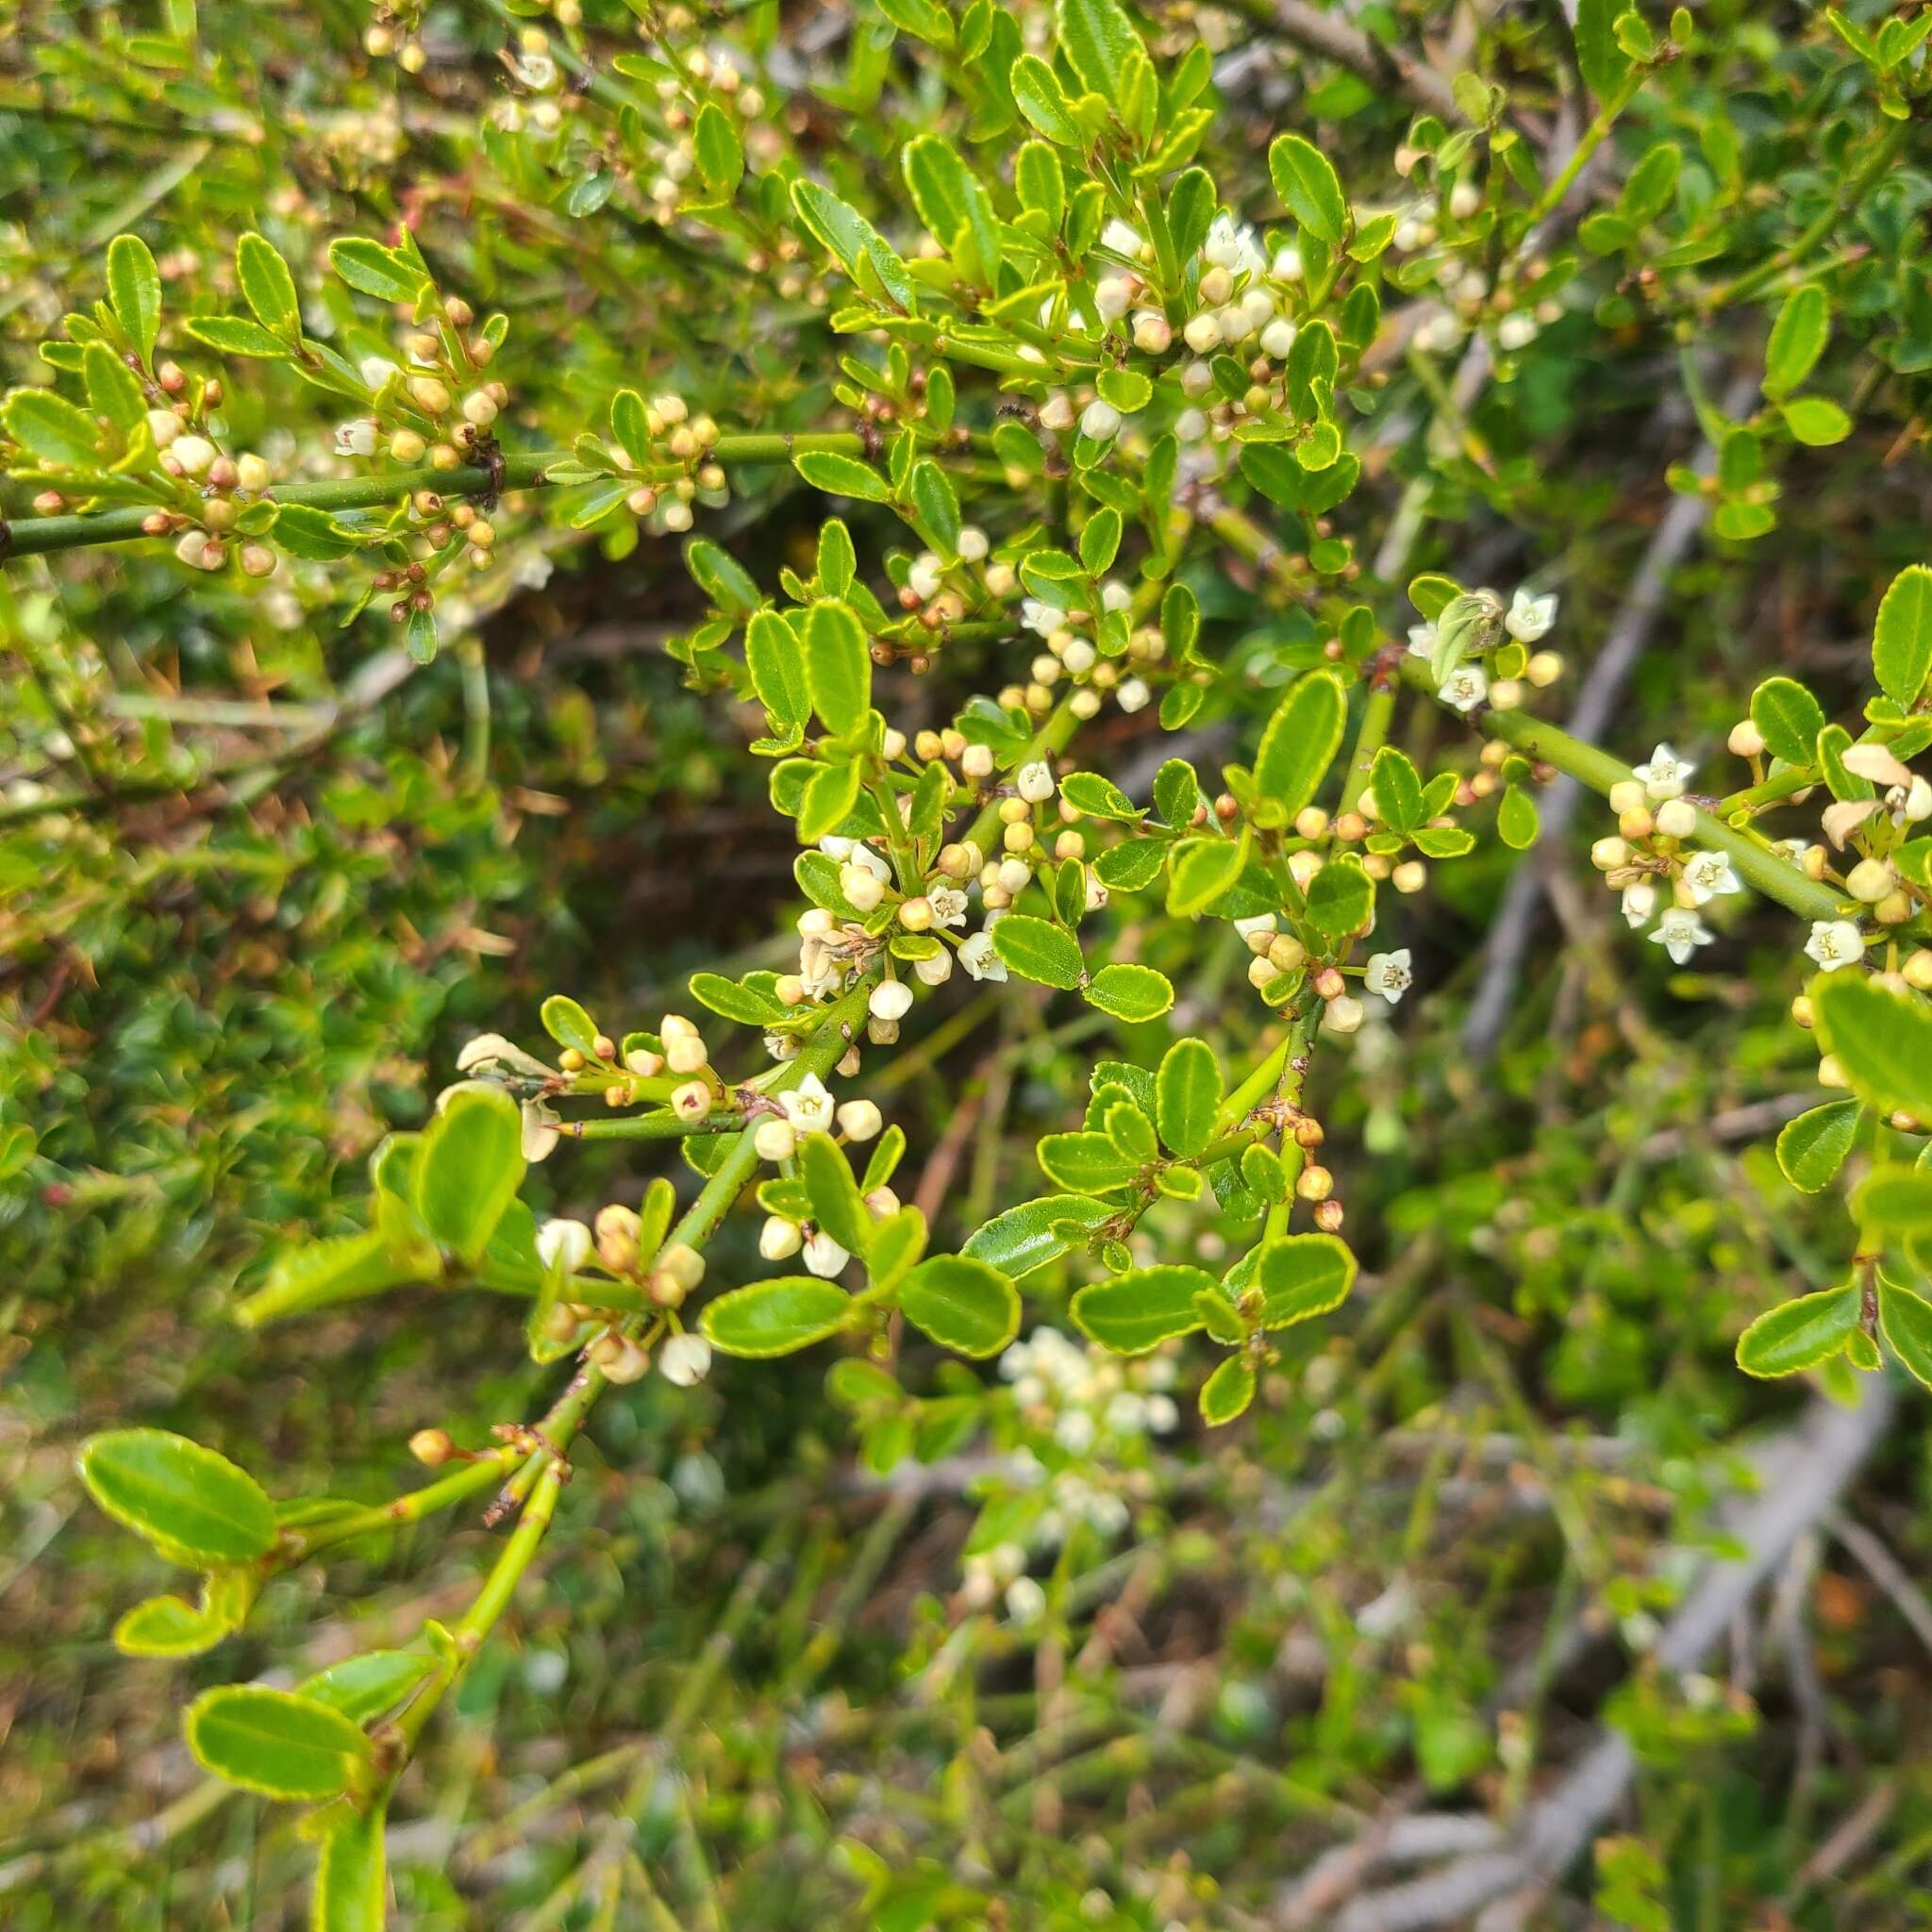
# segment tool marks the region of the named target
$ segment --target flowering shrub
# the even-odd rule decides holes
[[[850,20],[842,72],[774,19],[558,3],[515,10],[491,90],[450,88],[467,170],[349,229],[317,179],[243,188],[226,258],[181,261],[131,226],[70,265],[74,304],[0,409],[16,492],[4,555],[26,596],[95,545],[123,544],[184,613],[213,598],[235,626],[392,628],[410,669],[454,652],[474,687],[478,624],[564,564],[615,566],[676,538],[701,610],[667,645],[717,734],[748,718],[741,754],[797,850],[784,958],[691,974],[677,1011],[613,1012],[553,991],[518,1031],[468,1038],[423,1124],[381,1139],[353,1231],[298,1235],[235,1310],[250,1329],[419,1289],[487,1295],[560,1385],[539,1412],[469,1442],[439,1422],[409,1440],[430,1479],[369,1505],[303,1494],[168,1429],[108,1428],[79,1454],[88,1492],[195,1584],[126,1607],[113,1639],[130,1656],[195,1657],[241,1633],[272,1583],[395,1529],[475,1502],[508,1534],[467,1608],[295,1681],[213,1683],[187,1705],[187,1741],[219,1779],[316,1809],[318,1926],[383,1923],[387,1811],[435,1716],[471,1672],[552,1525],[580,1433],[608,1389],[820,1351],[868,1471],[882,1481],[989,1443],[957,1607],[1037,1629],[1151,1492],[1150,1443],[1243,1417],[1290,1347],[1350,1301],[1367,1224],[1326,1151],[1410,1008],[1453,974],[1431,894],[1538,841],[1558,780],[1597,794],[1591,857],[1632,933],[1608,971],[1702,967],[1760,901],[1790,922],[1786,996],[1830,1096],[1782,1124],[1775,1158],[1793,1190],[1846,1189],[1829,1283],[1760,1312],[1736,1341],[1747,1374],[1812,1374],[1845,1402],[1890,1359],[1932,1384],[1932,1188],[1931,813],[1932,567],[1897,558],[1865,596],[1871,684],[1849,708],[1745,659],[1726,750],[1599,746],[1551,721],[1604,591],[1566,578],[1570,528],[1607,513],[1541,475],[1530,427],[1572,361],[1674,341],[1707,458],[1667,467],[1679,506],[1724,543],[1771,551],[1790,484],[1889,413],[1919,442],[1932,340],[1921,124],[1931,14],[1824,13],[1793,42],[1584,0],[1572,38],[1524,25],[1450,81],[1334,15],[1254,15],[1341,65],[1266,128],[1217,63],[1231,28],[1085,0],[1021,9],[896,0]],[[901,1175],[909,1138],[869,1087],[930,1021],[971,997],[1092,1022],[1089,1093],[950,1247]],[[63,734],[75,779],[17,787],[6,819],[32,830],[228,777],[156,738],[119,770]],[[361,44],[401,77],[315,167],[359,174],[473,43],[439,50],[439,16],[376,10]],[[592,1143],[648,1143],[594,1213],[545,1213],[544,1176]],[[175,9],[169,38],[109,51],[130,90],[193,62],[197,27]],[[756,522],[799,490],[824,500],[807,546],[754,541]],[[1455,541],[1475,505],[1530,540],[1492,567]],[[1066,1278],[1071,1329],[1028,1320],[1029,1292]],[[1778,94],[1757,124],[1715,105],[1747,82]],[[0,1166],[29,1172],[37,1128],[7,1124]],[[1715,343],[1750,376],[1713,397],[1703,356]],[[723,1267],[712,1250],[735,1216],[758,1228]],[[1467,1742],[1445,1723],[1431,1748],[1453,1774]],[[1374,139],[1324,137],[1374,102]],[[168,80],[165,112],[203,112],[187,81]]]

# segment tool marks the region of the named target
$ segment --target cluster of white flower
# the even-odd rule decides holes
[[[1471,658],[1451,667],[1438,689],[1439,700],[1466,714],[1485,704],[1496,711],[1516,708],[1523,701],[1522,684],[1516,677],[1491,679],[1482,663]],[[1524,587],[1517,588],[1501,623],[1508,637],[1524,647],[1538,643],[1555,625],[1558,598],[1553,593],[1539,596]],[[1522,676],[1536,688],[1547,688],[1559,678],[1564,667],[1560,655],[1550,650],[1528,655]],[[1431,622],[1409,626],[1407,654],[1428,661],[1435,656],[1438,627]],[[1491,591],[1474,593],[1490,600],[1501,611],[1501,601]]]
[[[838,1103],[823,1080],[814,1073],[774,1098],[777,1111],[765,1115],[754,1130],[754,1147],[761,1158],[778,1165],[794,1158],[799,1136],[811,1133],[838,1134],[847,1144],[859,1145],[876,1139],[883,1128],[883,1116],[874,1101],[860,1099]],[[779,1214],[769,1214],[760,1230],[759,1252],[767,1260],[778,1261],[800,1256],[808,1273],[828,1280],[841,1274],[851,1258],[849,1251],[824,1230]],[[901,1202],[891,1187],[882,1184],[864,1194],[864,1205],[875,1220],[883,1222],[900,1210]],[[873,996],[893,985],[886,981]]]

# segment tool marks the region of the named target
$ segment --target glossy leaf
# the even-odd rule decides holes
[[[1211,1048],[1199,1039],[1189,1038],[1176,1041],[1163,1058],[1157,1075],[1158,1124],[1162,1140],[1173,1152],[1184,1156],[1199,1155],[1212,1140],[1223,1098],[1224,1085],[1220,1064]]]
[[[700,1321],[701,1333],[724,1354],[752,1358],[777,1357],[798,1351],[850,1325],[859,1306],[837,1285],[810,1276],[791,1276],[761,1281],[724,1293],[705,1306]]]
[[[1070,1309],[1074,1324],[1089,1339],[1116,1353],[1129,1356],[1146,1353],[1171,1338],[1191,1332],[1202,1324],[1194,1295],[1214,1290],[1213,1278],[1203,1270],[1191,1266],[1171,1264],[1132,1271],[1111,1280],[1083,1288],[1073,1298]]]
[[[295,1693],[258,1685],[229,1685],[208,1690],[189,1707],[185,1726],[189,1745],[201,1766],[230,1783],[272,1798],[320,1801],[339,1796],[365,1774],[373,1760],[369,1740],[359,1728],[338,1711]]]
[[[1738,1365],[1744,1373],[1761,1378],[1778,1377],[1811,1368],[1839,1352],[1859,1322],[1859,1291],[1849,1285],[1799,1297],[1760,1314],[1742,1333],[1735,1349]]]
[[[960,1355],[981,1359],[1001,1352],[1017,1334],[1021,1312],[1020,1297],[1010,1278],[985,1260],[963,1255],[941,1255],[928,1257],[910,1272],[897,1289],[897,1304],[908,1320],[931,1339]]]
[[[92,1497],[108,1515],[154,1542],[163,1553],[204,1563],[245,1562],[267,1554],[275,1544],[276,1524],[273,1503],[252,1477],[223,1456],[181,1436],[150,1427],[109,1431],[89,1439],[79,1454],[77,1469]]]

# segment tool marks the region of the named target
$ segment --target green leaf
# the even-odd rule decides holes
[[[999,1354],[1017,1335],[1021,1312],[1020,1297],[1011,1280],[997,1268],[973,1257],[941,1255],[929,1257],[913,1270],[899,1287],[896,1302],[908,1320],[930,1338],[957,1353],[975,1359]]]
[[[791,199],[801,220],[844,268],[859,290],[875,300],[886,302],[908,313],[916,307],[914,286],[904,262],[865,219],[841,198],[812,180],[801,178],[792,183]]]
[[[1113,963],[1100,969],[1083,991],[1083,997],[1091,1005],[1125,1023],[1138,1024],[1156,1019],[1174,1007],[1174,987],[1160,972],[1134,963]]]
[[[1173,1152],[1185,1158],[1199,1155],[1212,1140],[1224,1095],[1224,1082],[1219,1061],[1208,1043],[1196,1038],[1183,1038],[1167,1050],[1157,1074],[1157,1119],[1161,1138]]]
[[[1903,705],[1910,705],[1918,699],[1932,665],[1932,569],[1919,563],[1906,568],[1894,578],[1879,607],[1874,632],[1873,659],[1877,682],[1886,694]]]
[[[1858,1324],[1860,1297],[1856,1287],[1849,1285],[1795,1298],[1758,1316],[1740,1335],[1736,1351],[1737,1365],[1746,1374],[1762,1379],[1782,1376],[1808,1369],[1837,1354]]]
[[[1094,1231],[1118,1211],[1114,1207],[1081,1193],[1063,1193],[1034,1199],[1004,1211],[977,1228],[960,1249],[965,1257],[990,1264],[1010,1277],[1021,1277],[1078,1248],[1084,1249]]]
[[[862,1257],[872,1287],[889,1293],[924,1255],[928,1234],[925,1217],[917,1207],[907,1206],[874,1225]]]
[[[1286,133],[1276,136],[1268,150],[1269,172],[1277,195],[1302,227],[1331,247],[1339,247],[1345,237],[1348,208],[1335,168],[1320,151],[1300,135]]]
[[[359,1725],[391,1710],[436,1668],[434,1657],[419,1652],[378,1650],[358,1654],[312,1675],[296,1687],[298,1694],[337,1711]]]
[[[1086,88],[1111,103],[1119,103],[1126,72],[1134,57],[1144,52],[1140,38],[1116,0],[1056,0],[1055,11],[1058,46]]]
[[[95,1503],[111,1518],[147,1539],[170,1557],[203,1564],[247,1562],[269,1553],[275,1546],[276,1524],[273,1503],[252,1477],[223,1456],[178,1435],[148,1427],[109,1431],[89,1439],[78,1456],[77,1470]]]
[[[240,237],[236,249],[236,268],[239,286],[245,301],[261,325],[273,335],[292,341],[300,337],[300,310],[298,294],[288,265],[277,250],[260,234],[250,230]]]
[[[849,1326],[860,1306],[837,1285],[812,1276],[790,1276],[757,1282],[721,1295],[706,1306],[700,1319],[700,1330],[722,1353],[754,1359],[793,1353]]]
[[[500,1089],[473,1085],[453,1091],[425,1132],[415,1168],[416,1208],[430,1234],[467,1264],[478,1259],[522,1181],[525,1165],[522,1150],[521,1118],[517,1103]]]
[[[1062,796],[1085,815],[1129,823],[1136,823],[1144,815],[1119,788],[1100,774],[1078,772],[1068,775],[1061,784]]]
[[[811,1202],[813,1221],[851,1254],[864,1257],[876,1225],[860,1196],[843,1152],[826,1133],[812,1133],[802,1137],[797,1147],[801,1174]]]
[[[1235,885],[1244,868],[1246,856],[1244,841],[1210,835],[1184,841],[1175,850],[1170,863],[1167,910],[1175,917],[1197,917],[1208,911]]]
[[[1043,1172],[1058,1185],[1076,1194],[1102,1194],[1129,1185],[1139,1174],[1141,1163],[1122,1154],[1110,1138],[1101,1131],[1057,1133],[1043,1137],[1037,1144],[1036,1157]]]
[[[1032,54],[1021,54],[1009,71],[1009,83],[1015,105],[1032,126],[1057,145],[1076,148],[1083,146],[1084,137],[1061,85],[1049,64]]]
[[[1826,722],[1823,708],[1805,685],[1782,675],[1766,679],[1757,687],[1750,701],[1750,716],[1773,755],[1793,765],[1807,766],[1815,761],[1817,738]]]
[[[693,997],[713,1012],[742,1024],[761,1027],[790,1017],[790,1011],[775,995],[757,986],[745,984],[710,972],[695,972],[687,983]]]
[[[1252,1403],[1256,1391],[1256,1374],[1253,1361],[1247,1355],[1229,1356],[1216,1368],[1200,1391],[1199,1407],[1204,1420],[1211,1426],[1223,1425],[1238,1418]]]
[[[1042,918],[1009,913],[991,927],[994,950],[1010,970],[1032,981],[1069,990],[1078,985],[1084,967],[1080,947],[1074,936]]]
[[[161,302],[161,287],[155,260],[145,242],[132,233],[116,236],[106,252],[107,282],[110,307],[145,364],[151,365],[158,334]]]
[[[540,1020],[546,1032],[563,1047],[575,1050],[588,1060],[597,1058],[598,1028],[590,1013],[575,999],[563,994],[552,994],[545,998],[540,1009]]]
[[[908,491],[923,530],[941,552],[948,555],[956,551],[962,525],[957,497],[951,482],[940,465],[928,458],[914,464],[908,479]]]
[[[800,802],[797,829],[800,841],[810,844],[835,831],[852,812],[858,797],[862,778],[857,760],[817,766],[810,774]]]
[[[1375,888],[1358,859],[1349,854],[1329,862],[1311,877],[1307,891],[1307,910],[1309,923],[1324,935],[1338,939],[1367,928],[1374,920]]]
[[[1822,397],[1807,396],[1789,399],[1780,405],[1780,414],[1795,441],[1807,447],[1827,447],[1842,441],[1851,433],[1852,422],[1845,410],[1833,401]]]
[[[1874,1170],[1858,1188],[1852,1206],[1859,1228],[1885,1234],[1917,1234],[1932,1225],[1932,1171],[1889,1163]]]
[[[328,252],[331,268],[341,280],[359,291],[385,302],[414,304],[426,286],[425,275],[400,254],[366,238],[343,238],[331,243]]]
[[[811,714],[802,648],[789,623],[775,612],[761,609],[751,617],[746,629],[745,657],[755,691],[776,725],[802,729]]]
[[[263,1286],[236,1307],[236,1320],[246,1327],[258,1327],[272,1321],[368,1296],[402,1283],[435,1278],[441,1272],[441,1256],[434,1243],[425,1240],[393,1241],[390,1232],[379,1227],[361,1234],[298,1241],[277,1257]]]
[[[1337,1237],[1324,1232],[1285,1236],[1268,1243],[1260,1252],[1255,1276],[1263,1297],[1258,1325],[1270,1331],[1331,1311],[1346,1298],[1355,1278],[1357,1261],[1348,1247]]]
[[[205,1607],[197,1607],[172,1593],[150,1598],[133,1607],[117,1621],[112,1632],[112,1642],[125,1656],[153,1657],[182,1657],[205,1653],[228,1633],[227,1622]]]
[[[1527,850],[1536,843],[1540,831],[1540,813],[1534,796],[1521,784],[1509,784],[1505,790],[1498,806],[1497,829],[1502,841],[1512,850]]]
[[[97,416],[104,416],[124,432],[137,428],[145,413],[146,400],[139,381],[124,361],[103,342],[96,341],[86,344],[82,359],[90,409]]]
[[[1193,1331],[1202,1324],[1194,1296],[1214,1288],[1213,1278],[1200,1268],[1173,1264],[1132,1271],[1108,1281],[1081,1289],[1073,1298],[1069,1308],[1074,1324],[1089,1339],[1116,1353],[1132,1356],[1149,1352],[1168,1339]]]
[[[871,467],[856,458],[832,452],[809,452],[794,457],[794,467],[804,480],[824,492],[876,503],[889,503],[892,497],[890,486]]]
[[[1372,767],[1370,784],[1379,821],[1393,831],[1407,833],[1421,824],[1425,816],[1422,782],[1413,762],[1401,751],[1386,744],[1376,755]]]
[[[1784,1125],[1776,1141],[1776,1157],[1782,1172],[1792,1186],[1806,1192],[1819,1192],[1834,1178],[1852,1146],[1862,1107],[1855,1098],[1828,1103],[1799,1115]]]
[[[1879,1324],[1884,1340],[1902,1364],[1918,1381],[1932,1389],[1932,1305],[1917,1294],[1881,1276],[1878,1283]],[[1849,1295],[1854,1291],[1849,1289],[1841,1291]]]
[[[807,614],[804,631],[805,675],[813,707],[828,729],[836,733],[849,732],[863,721],[871,702],[872,665],[864,627],[852,608],[841,601],[815,603]]]
[[[1622,87],[1629,71],[1630,62],[1621,50],[1614,33],[1614,23],[1627,0],[1578,0],[1574,20],[1575,51],[1580,74],[1600,106],[1607,104]]]
[[[21,389],[10,391],[0,410],[0,420],[8,435],[33,457],[65,467],[91,469],[99,461],[99,435],[93,423],[80,409],[46,390]]]
[[[1315,673],[1299,679],[1277,707],[1261,737],[1253,775],[1259,793],[1281,808],[1287,823],[1311,802],[1340,747],[1345,716],[1345,697],[1339,680],[1328,673]]]
[[[1809,988],[1818,1036],[1825,1051],[1837,1057],[1856,1095],[1884,1111],[1904,1110],[1924,1121],[1932,1121],[1932,1008],[1854,974],[1818,975]]]
[[[388,1917],[385,1840],[386,1807],[378,1804],[361,1808],[346,1804],[330,1808],[318,1861],[309,1932],[382,1932]]]
[[[263,1795],[287,1800],[321,1801],[339,1796],[361,1779],[374,1758],[364,1733],[339,1712],[295,1693],[256,1685],[228,1685],[208,1690],[189,1707],[184,1725],[192,1752],[204,1768],[230,1783]]]
[[[715,102],[707,101],[699,109],[692,129],[693,153],[702,177],[713,193],[726,200],[734,193],[744,172],[744,155],[741,139],[731,119]]]
[[[289,344],[254,321],[241,317],[208,317],[191,320],[184,325],[188,336],[219,353],[266,359],[286,359],[291,352]]]
[[[1815,282],[1793,289],[1781,306],[1771,331],[1766,352],[1765,393],[1774,401],[1785,397],[1807,377],[1827,345],[1830,327],[1830,304],[1824,288]]]

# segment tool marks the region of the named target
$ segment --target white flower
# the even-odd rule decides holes
[[[1744,888],[1736,874],[1729,855],[1699,850],[1684,861],[1681,876],[1696,906],[1706,905],[1712,897],[1740,892]]]
[[[934,924],[940,926],[963,926],[967,917],[968,901],[965,891],[950,886],[937,886],[930,889],[926,895],[932,910]]]
[[[400,373],[398,364],[390,358],[375,356],[362,358],[358,365],[358,372],[364,384],[373,391],[379,391],[390,377]]]
[[[1812,924],[1810,936],[1803,950],[1825,973],[1861,960],[1864,953],[1863,937],[1857,924],[1849,919],[1817,921]]]
[[[1267,258],[1252,227],[1236,222],[1225,212],[1216,216],[1202,245],[1201,254],[1208,262],[1236,273],[1260,274],[1267,268]]]
[[[1433,657],[1437,639],[1436,627],[1433,624],[1424,623],[1408,626],[1407,655],[1427,660]]]
[[[1413,982],[1410,949],[1403,948],[1391,952],[1371,955],[1364,967],[1363,983],[1365,991],[1379,995],[1391,1005],[1396,1004]]]
[[[1553,593],[1538,598],[1523,588],[1517,588],[1504,621],[1505,628],[1513,639],[1525,643],[1536,642],[1548,633],[1554,625],[1558,598]]]
[[[546,1269],[560,1268],[565,1272],[573,1273],[588,1264],[594,1251],[594,1238],[590,1227],[578,1220],[554,1218],[545,1221],[535,1235],[536,1254]]]
[[[908,570],[908,586],[922,602],[929,601],[939,593],[941,581],[941,570],[940,559],[931,553],[923,553]]]
[[[1016,787],[1021,798],[1030,803],[1042,803],[1054,796],[1055,781],[1050,768],[1044,760],[1037,760],[1021,767],[1016,777]]]
[[[1649,935],[1650,941],[1663,945],[1674,962],[1680,965],[1688,961],[1697,947],[1713,941],[1715,936],[1692,911],[1674,907],[1665,911],[1656,930]]]
[[[1117,691],[1116,697],[1121,709],[1131,714],[1144,708],[1151,699],[1151,691],[1145,682],[1138,677],[1129,677],[1122,682]]]
[[[958,950],[958,962],[975,981],[1006,982],[1008,976],[1007,966],[994,950],[991,931],[982,930],[964,941]]]
[[[1061,1414],[1055,1425],[1054,1434],[1057,1443],[1073,1455],[1083,1455],[1092,1446],[1096,1433],[1096,1426],[1091,1415],[1083,1409],[1068,1409]]]
[[[1046,1598],[1042,1586],[1032,1577],[1023,1576],[1013,1581],[1005,1591],[1005,1603],[1008,1615],[1015,1624],[1029,1624],[1040,1620],[1045,1611]]]
[[[824,1232],[818,1231],[803,1243],[803,1257],[807,1268],[812,1274],[827,1279],[835,1277],[844,1269],[850,1258],[849,1252]]]
[[[1489,688],[1487,675],[1479,664],[1471,662],[1459,665],[1452,671],[1438,690],[1439,699],[1464,713],[1470,712],[1486,700]]]
[[[1122,420],[1118,410],[1103,400],[1097,399],[1088,405],[1080,419],[1080,430],[1083,435],[1095,441],[1107,441],[1118,433]]]
[[[335,432],[335,450],[339,456],[369,457],[374,455],[376,447],[378,425],[374,419],[354,419],[339,425]]]
[[[526,1161],[537,1164],[547,1158],[554,1150],[560,1137],[560,1119],[547,1103],[537,1100],[525,1100],[521,1107],[521,1142],[523,1155]]]
[[[500,1034],[485,1034],[472,1039],[459,1052],[457,1061],[458,1071],[465,1073],[493,1069],[543,1078],[551,1076],[552,1069]]]
[[[1138,260],[1144,244],[1143,240],[1140,233],[1124,221],[1115,218],[1109,220],[1104,227],[1101,238],[1102,245],[1112,252]]]
[[[679,1387],[689,1388],[694,1386],[708,1374],[712,1362],[712,1347],[701,1334],[681,1333],[668,1338],[660,1347],[658,1359],[660,1373],[666,1380]]]
[[[1057,608],[1036,598],[1024,598],[1022,605],[1022,622],[1024,626],[1044,639],[1064,625],[1063,613]]]
[[[797,1087],[778,1094],[776,1098],[787,1118],[797,1132],[831,1132],[835,1118],[835,1106],[831,1094],[819,1075],[810,1073]]]
[[[1503,318],[1496,330],[1498,345],[1507,353],[1514,353],[1527,346],[1539,334],[1539,325],[1533,314],[1526,311],[1516,311]]]
[[[1657,894],[1656,886],[1652,882],[1640,880],[1624,888],[1621,899],[1621,908],[1627,924],[1633,929],[1641,929],[1655,913]]]
[[[1103,609],[1112,612],[1125,611],[1131,608],[1133,594],[1126,585],[1116,580],[1109,580],[1103,583],[1101,589],[1101,602]]]
[[[1647,763],[1633,767],[1633,776],[1644,785],[1647,796],[1654,801],[1663,801],[1680,796],[1696,769],[1695,764],[1683,759],[1666,743],[1658,742]]]

